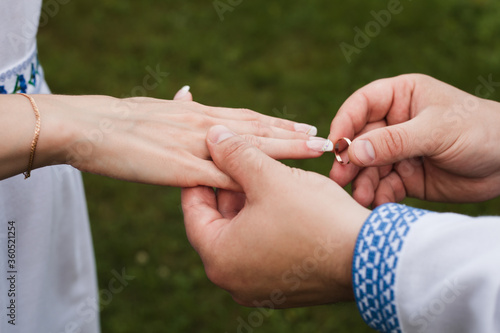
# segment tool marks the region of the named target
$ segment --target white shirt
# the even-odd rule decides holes
[[[36,47],[36,39],[42,2],[41,0],[2,0],[0,3],[0,46],[0,67],[2,71],[13,67],[19,65],[20,61],[33,52]]]
[[[21,175],[0,181],[0,332],[38,332],[59,333],[68,332],[95,333],[99,331],[97,287],[94,257],[82,181],[80,173],[70,166],[54,166],[33,170],[28,180]],[[36,52],[36,33],[42,0],[0,0],[0,92],[50,93],[43,77],[43,72],[38,63]]]
[[[396,204],[386,204],[375,209],[362,228],[356,246],[353,261],[353,283],[357,305],[364,320],[373,328],[383,332],[400,332],[417,333],[422,332],[457,333],[461,332],[486,333],[500,332],[500,217],[482,217],[474,218],[457,214],[447,214],[435,213]]]

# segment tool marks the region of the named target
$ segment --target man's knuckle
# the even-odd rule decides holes
[[[383,128],[382,142],[385,146],[386,149],[391,156],[398,156],[402,154],[404,150],[404,147],[406,147],[408,142],[408,137],[406,133],[401,130],[396,128],[391,129]]]
[[[224,149],[222,156],[226,160],[228,169],[234,171],[236,171],[241,165],[240,161],[240,157],[250,148],[249,144],[245,141],[233,141],[228,144]]]
[[[234,141],[228,142],[228,144],[224,147],[223,156],[228,159],[237,157],[239,154],[247,148],[247,143],[244,141],[237,140],[239,141]]]

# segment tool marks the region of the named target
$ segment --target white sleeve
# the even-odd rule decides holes
[[[455,214],[434,213],[397,204],[387,204],[377,208],[366,221],[359,234],[353,259],[353,283],[357,305],[364,320],[373,328],[383,332],[500,332],[500,217],[484,217],[476,218]]]

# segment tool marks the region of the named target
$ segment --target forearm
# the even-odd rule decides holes
[[[94,129],[99,129],[99,120],[105,117],[104,109],[115,104],[117,100],[110,97],[98,96],[71,96],[49,95],[33,95],[40,113],[41,126],[33,164],[33,169],[56,164],[73,163],[85,153],[82,149],[78,149],[78,143],[85,139],[85,133],[91,134]],[[36,119],[33,108],[28,99],[20,95],[2,95],[0,101],[0,179],[4,179],[27,171],[31,145],[35,130]]]
[[[41,128],[33,168],[56,164],[69,164],[80,170],[124,180],[161,185],[190,187],[200,185],[240,190],[233,180],[218,169],[211,160],[205,141],[206,133],[211,126],[218,124],[227,126],[236,132],[244,135],[273,158],[309,158],[321,156],[324,150],[309,146],[309,132],[315,133],[316,129],[312,126],[267,116],[248,110],[205,106],[191,101],[173,101],[148,98],[119,99],[106,96],[78,96],[34,95],[41,117]],[[35,126],[35,117],[29,101],[22,95],[3,96],[1,102],[2,142],[0,158],[2,162],[1,179],[26,171],[30,154],[30,148]]]
[[[35,125],[35,117],[31,106],[29,102],[25,97],[17,95],[3,95],[0,101],[0,179],[4,179],[27,170],[30,148],[30,146],[33,136]]]

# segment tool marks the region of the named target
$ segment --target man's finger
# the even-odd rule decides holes
[[[196,165],[196,171],[194,175],[192,175],[194,182],[198,185],[202,185],[212,187],[220,188],[229,190],[241,192],[242,190],[241,186],[237,183],[228,175],[222,171],[215,165],[213,161],[205,160],[200,159]]]
[[[369,166],[380,166],[390,164],[418,156],[427,156],[433,154],[437,147],[444,144],[433,139],[429,124],[432,119],[429,112],[423,112],[417,117],[403,123],[373,130],[366,133],[355,139],[349,148],[349,159],[353,164],[364,167]]]
[[[220,189],[217,194],[217,208],[224,218],[231,220],[242,210],[245,204],[246,198],[245,194],[243,193],[231,191]]]
[[[334,142],[342,137],[347,137],[352,139],[357,133],[361,132],[368,123],[379,121],[386,118],[389,124],[399,123],[410,119],[411,101],[412,94],[415,84],[408,76],[400,76],[392,78],[379,80],[373,82],[358,90],[346,100],[337,113],[331,124],[329,139]]]
[[[224,223],[223,217],[217,209],[217,203],[215,194],[212,188],[200,186],[189,188],[182,188],[181,195],[182,208],[184,215],[184,220],[187,237],[194,248],[201,254],[203,251],[204,244],[208,244],[215,231]]]
[[[240,184],[249,200],[259,197],[259,193],[263,186],[275,181],[280,174],[287,171],[286,167],[282,164],[269,157],[260,150],[246,141],[242,137],[237,135],[224,126],[218,125],[211,128],[207,135],[207,144],[214,162],[218,168],[232,178],[236,183]]]
[[[399,202],[403,200],[406,196],[406,192],[405,187],[402,180],[398,174],[393,170],[386,178],[381,179],[378,187],[375,193],[375,196],[372,209],[376,207],[389,202]]]

